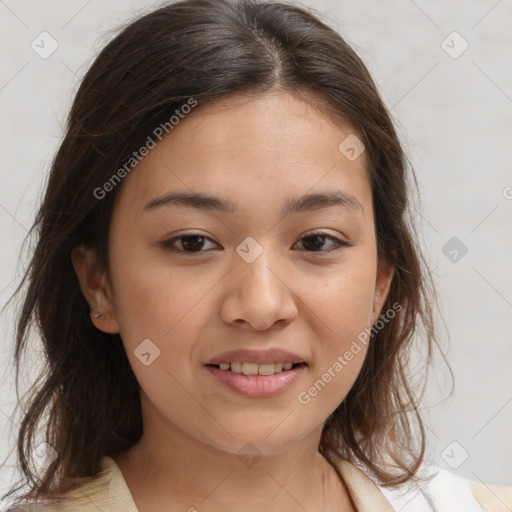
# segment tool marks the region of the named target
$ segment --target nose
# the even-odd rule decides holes
[[[292,277],[290,273],[283,270],[284,265],[278,265],[277,258],[272,256],[269,251],[264,250],[257,259],[249,263],[235,253],[233,264],[233,268],[228,277],[227,291],[222,304],[220,313],[224,322],[246,328],[257,330],[264,330],[282,327],[292,321],[297,315],[298,311],[294,297]]]

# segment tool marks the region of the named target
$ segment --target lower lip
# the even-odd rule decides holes
[[[256,398],[269,397],[277,395],[285,390],[295,383],[306,368],[305,366],[298,366],[286,371],[281,372],[270,376],[252,375],[247,375],[230,371],[221,370],[213,366],[205,366],[208,371],[230,389],[242,395]]]

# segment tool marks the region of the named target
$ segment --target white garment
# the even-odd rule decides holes
[[[426,469],[427,475],[435,475],[425,487],[424,491],[430,496],[438,512],[481,512],[485,510],[480,505],[473,495],[469,481],[449,471],[438,467],[433,466]],[[428,502],[424,494],[420,489],[414,489],[407,491],[402,488],[394,489],[385,488],[378,485],[379,489],[390,503],[396,512],[432,512],[432,507]]]

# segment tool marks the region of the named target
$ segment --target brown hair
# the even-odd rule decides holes
[[[35,328],[42,339],[45,360],[38,387],[32,389],[18,434],[17,452],[19,465],[31,490],[23,497],[58,496],[70,482],[97,475],[101,457],[131,448],[143,434],[138,384],[126,356],[120,336],[100,332],[91,322],[90,311],[71,263],[71,251],[77,244],[95,248],[108,275],[108,242],[110,218],[118,186],[100,200],[93,192],[104,185],[155,127],[193,97],[201,106],[235,93],[259,94],[278,89],[295,93],[311,92],[336,115],[347,120],[362,137],[366,148],[367,170],[372,189],[379,261],[391,262],[395,271],[383,312],[399,303],[400,309],[372,338],[362,370],[346,398],[325,422],[319,449],[332,462],[338,456],[362,463],[385,485],[397,485],[411,480],[422,462],[425,450],[425,432],[415,392],[407,370],[415,333],[423,327],[422,345],[429,363],[436,340],[433,317],[435,290],[415,237],[415,229],[409,218],[408,164],[388,112],[365,65],[342,37],[307,9],[281,2],[218,0],[182,0],[159,8],[130,23],[104,47],[82,80],[68,117],[65,135],[53,161],[45,195],[29,235],[37,234],[35,251],[15,295],[24,290],[23,303],[17,319],[15,357],[16,383],[31,328]],[[59,456],[38,476],[31,466],[36,434],[46,413],[45,438]]]

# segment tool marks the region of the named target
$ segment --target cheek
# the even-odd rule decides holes
[[[116,298],[116,311],[121,324],[121,335],[131,366],[144,393],[155,406],[178,424],[182,416],[200,424],[205,421],[204,413],[190,397],[186,390],[196,377],[190,361],[194,354],[193,347],[212,305],[208,300],[208,292],[217,281],[210,276],[191,276],[192,271],[154,264],[142,264],[142,259],[133,254],[128,258],[119,257],[117,267],[112,273]],[[173,410],[181,411],[176,418]]]
[[[348,336],[355,336],[362,330],[370,326],[374,298],[376,271],[373,256],[362,251],[358,253],[354,251],[353,255],[332,271],[321,276],[303,277],[303,282],[300,287],[302,297],[307,306],[322,320],[326,333],[330,333],[335,340],[340,336],[344,339]],[[331,335],[326,337],[331,340]]]
[[[176,330],[193,327],[194,324],[200,324],[200,316],[204,307],[203,300],[215,282],[211,275],[202,275],[203,272],[186,266],[182,268],[161,264],[160,260],[156,261],[151,251],[141,251],[140,254],[134,253],[127,257],[111,255],[116,264],[111,266],[116,300],[116,312],[120,323],[125,332],[133,341],[137,339],[152,338],[163,342]]]
[[[309,315],[311,319],[317,318],[315,337],[318,342],[315,348],[310,387],[302,390],[303,395],[298,397],[300,403],[305,404],[315,398],[315,407],[319,407],[327,414],[339,405],[349,391],[356,379],[364,362],[368,347],[374,296],[376,272],[372,253],[356,254],[328,276],[313,280],[306,279],[303,285],[303,296],[307,297],[304,315]]]

